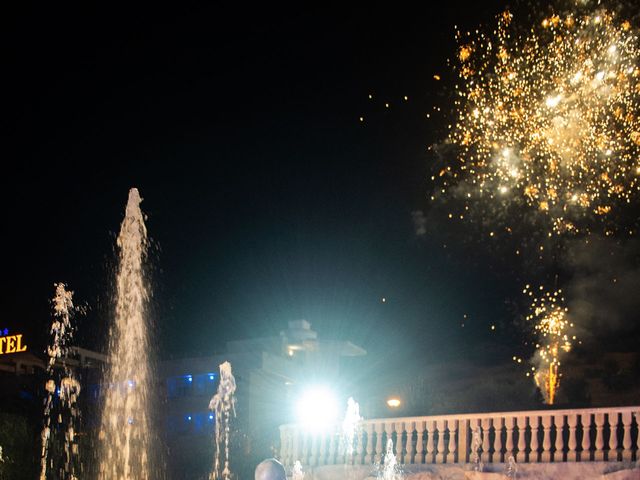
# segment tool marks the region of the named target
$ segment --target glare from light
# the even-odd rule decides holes
[[[315,432],[323,430],[331,426],[336,422],[338,415],[338,402],[335,395],[329,388],[322,386],[317,386],[310,388],[303,393],[296,404],[296,413],[298,421],[306,430]]]
[[[388,407],[392,408],[396,408],[400,407],[401,403],[401,401],[399,398],[393,397],[391,398],[389,398],[386,403],[387,403]]]

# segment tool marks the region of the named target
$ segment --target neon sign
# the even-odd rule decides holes
[[[22,334],[9,335],[9,330],[6,328],[0,331],[0,355],[15,353],[25,352],[27,349],[27,345],[22,345]]]

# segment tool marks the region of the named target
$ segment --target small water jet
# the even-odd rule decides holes
[[[213,467],[209,477],[210,480],[216,480],[218,479],[229,480],[231,476],[229,457],[230,423],[231,412],[235,418],[235,400],[236,382],[232,372],[232,368],[230,362],[224,362],[219,367],[220,375],[220,379],[217,391],[209,403],[209,409],[214,412],[215,420],[214,442],[215,446]],[[224,464],[222,461],[221,444],[224,443]]]
[[[379,480],[404,480],[404,475],[401,467],[397,462],[396,456],[393,452],[394,445],[392,439],[388,437],[386,445],[386,452],[383,458],[383,463],[379,470],[376,478]]]
[[[73,292],[67,290],[63,283],[54,284],[56,288],[53,300],[53,318],[50,330],[51,343],[46,350],[49,358],[46,371],[48,378],[45,384],[47,395],[44,405],[44,425],[41,434],[41,464],[40,479],[45,480],[49,472],[57,478],[76,480],[79,467],[79,453],[75,435],[79,413],[76,403],[81,389],[80,383],[75,377],[73,370],[65,362],[73,335],[73,329],[71,318],[74,311]],[[54,439],[56,431],[62,431],[64,436],[64,462],[58,466],[49,455],[51,445]],[[55,372],[56,363],[59,359],[62,363],[62,368],[59,374]],[[55,402],[56,393],[60,401]],[[54,473],[55,468],[59,470],[58,474]],[[52,425],[52,418],[57,425]]]
[[[359,404],[350,396],[347,401],[347,408],[342,425],[341,446],[341,450],[346,455],[347,460],[351,458],[355,452],[357,439],[357,430],[362,419],[360,415]]]
[[[516,479],[517,477],[517,465],[515,459],[513,455],[509,455],[507,462],[506,475],[508,479]]]
[[[116,283],[116,306],[114,323],[109,331],[108,363],[103,382],[105,388],[100,433],[99,479],[104,480],[145,480],[151,478],[149,462],[151,451],[150,418],[150,390],[151,374],[149,354],[150,346],[146,314],[149,295],[146,284],[144,271],[147,249],[147,232],[140,206],[141,198],[137,189],[131,188],[125,214],[117,240],[119,255]]]
[[[296,460],[293,467],[292,472],[291,480],[304,480],[305,473],[304,472],[300,461]]]

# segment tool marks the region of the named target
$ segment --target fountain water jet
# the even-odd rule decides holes
[[[230,421],[231,412],[235,417],[235,400],[236,382],[232,372],[232,368],[230,362],[224,362],[219,366],[220,374],[220,380],[216,394],[212,398],[209,405],[209,409],[214,412],[215,418],[215,434],[214,438],[215,446],[213,469],[209,477],[210,480],[216,480],[220,478],[227,480],[231,478],[229,459]],[[224,465],[222,465],[221,456],[221,443],[224,442]]]
[[[377,475],[377,480],[403,480],[404,476],[402,469],[398,464],[394,453],[393,452],[394,444],[392,439],[388,437],[386,444],[386,452],[383,459],[383,464],[380,468]]]
[[[508,456],[507,464],[506,475],[508,479],[516,479],[517,477],[517,464],[513,455]]]
[[[141,198],[137,189],[133,187],[129,192],[125,215],[117,241],[119,256],[116,283],[116,299],[115,320],[109,332],[108,363],[103,382],[106,388],[102,413],[100,434],[99,479],[104,480],[146,480],[151,478],[149,462],[151,451],[150,420],[150,391],[151,373],[149,357],[150,346],[146,312],[149,295],[144,274],[144,263],[147,251],[147,233],[142,212],[140,208]]]
[[[305,473],[304,473],[301,462],[298,460],[296,460],[293,467],[292,472],[291,480],[304,480]]]
[[[349,397],[347,403],[347,408],[342,425],[341,448],[347,458],[349,462],[355,451],[357,436],[357,430],[362,419],[360,415],[359,404],[351,397]]]
[[[44,385],[47,393],[44,410],[44,425],[41,435],[42,447],[40,480],[46,480],[48,470],[54,470],[54,461],[49,456],[49,451],[55,430],[64,429],[64,447],[65,457],[64,464],[60,466],[61,472],[61,478],[75,480],[79,454],[75,436],[75,430],[79,411],[76,405],[77,399],[81,389],[80,384],[65,361],[73,334],[73,327],[70,319],[75,310],[73,302],[73,292],[66,290],[64,283],[54,284],[56,288],[53,300],[53,319],[50,330],[52,338],[47,350],[49,360],[47,366],[47,373],[48,379]],[[62,371],[60,376],[55,374],[55,364],[59,358],[62,362]],[[57,391],[60,400],[58,404],[53,403]],[[59,427],[54,429],[52,422],[52,417]],[[58,379],[58,385],[56,385],[56,375]]]

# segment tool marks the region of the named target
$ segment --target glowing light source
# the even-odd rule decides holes
[[[401,401],[399,398],[395,397],[390,397],[386,402],[387,406],[391,408],[396,408],[400,407],[401,403]]]
[[[327,386],[315,386],[305,390],[297,402],[296,407],[296,413],[298,420],[304,428],[310,431],[321,431],[329,427],[336,421],[338,414],[338,402],[334,393]]]

